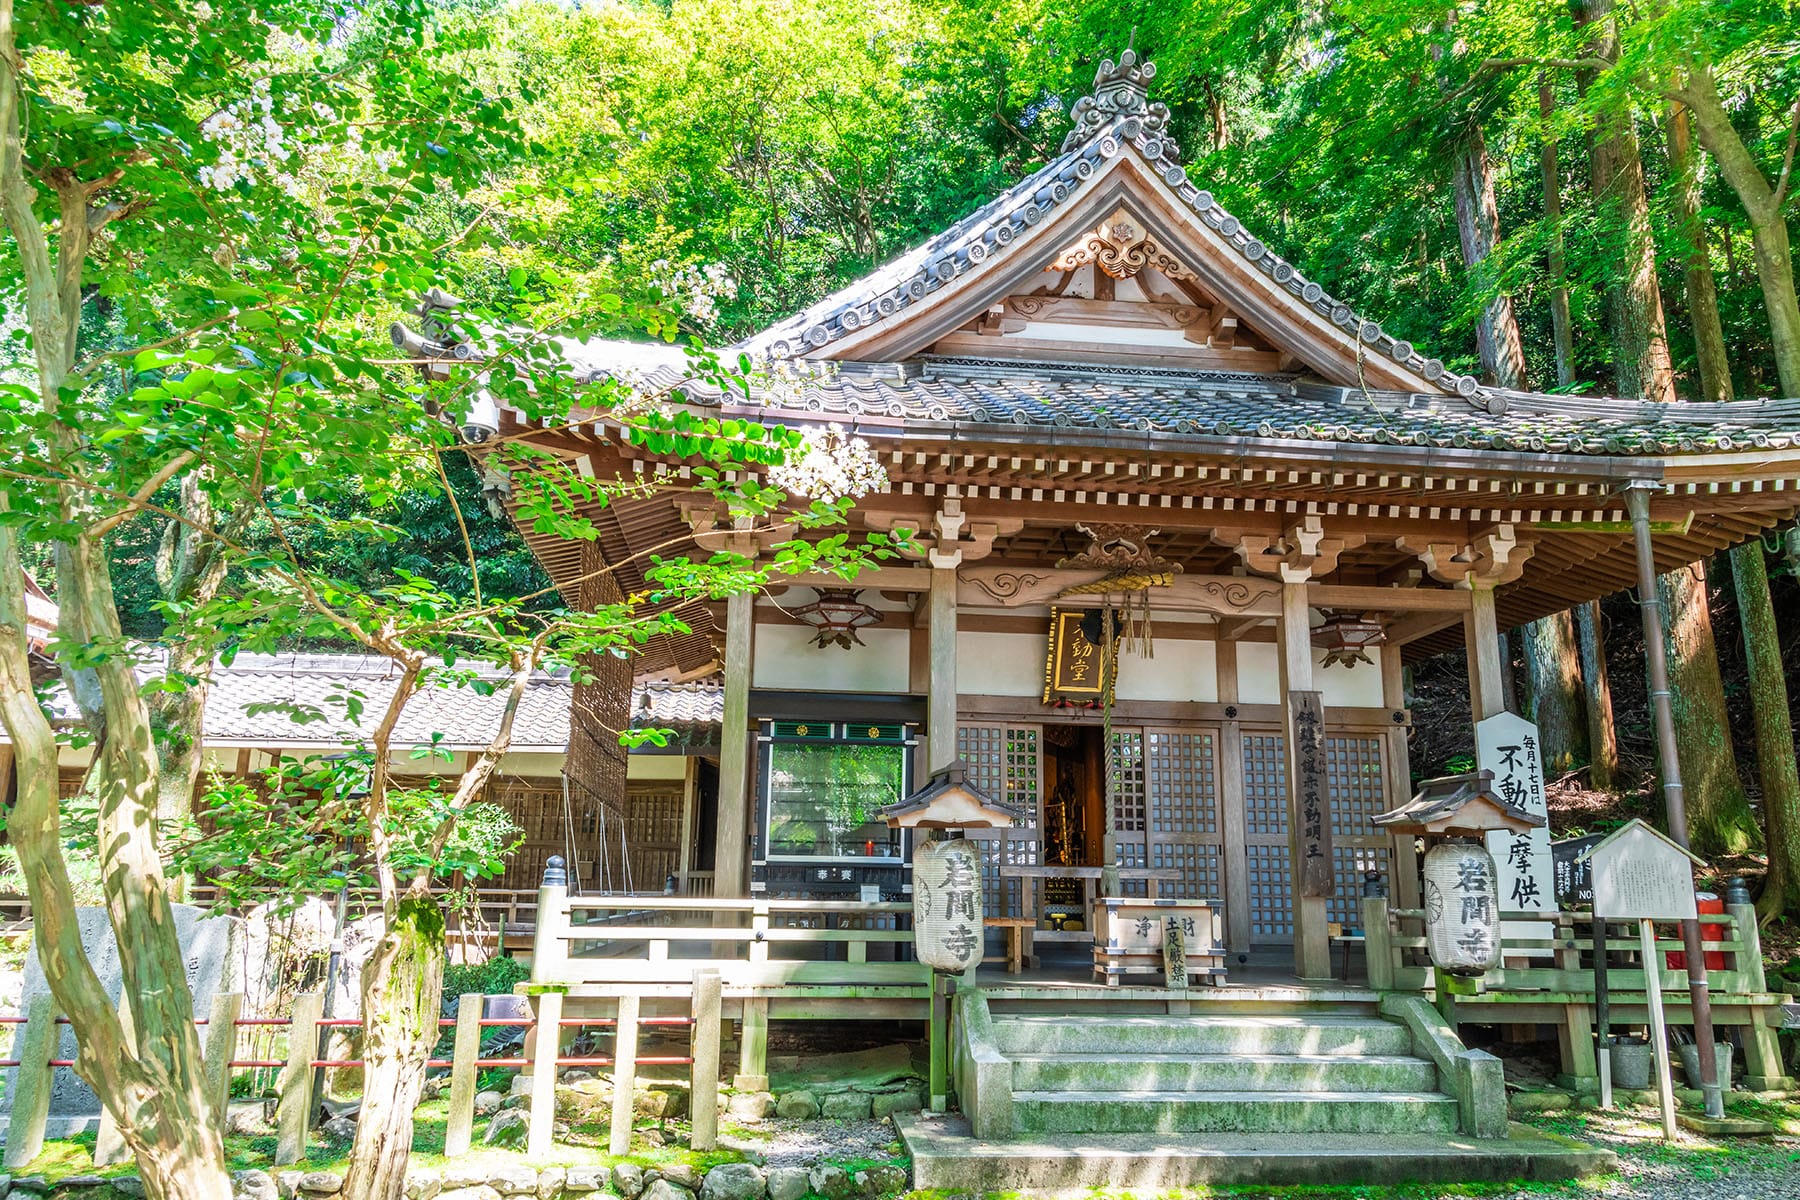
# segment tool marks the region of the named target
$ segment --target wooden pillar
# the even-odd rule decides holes
[[[748,829],[752,796],[750,775],[752,762],[749,711],[749,693],[752,668],[753,594],[743,593],[730,596],[727,602],[725,662],[714,893],[718,898],[742,898],[747,896]]]
[[[929,595],[929,669],[927,722],[928,744],[928,772],[936,772],[949,766],[957,759],[957,619],[956,596],[957,579],[955,566],[942,567],[933,565]]]
[[[1243,764],[1243,736],[1240,721],[1230,717],[1221,723],[1219,736],[1218,791],[1222,840],[1225,918],[1227,948],[1235,954],[1248,955],[1250,948],[1250,893],[1248,875],[1247,834]],[[1221,704],[1231,707],[1239,702],[1237,643],[1229,640],[1216,643],[1217,696]]]
[[[684,774],[678,855],[676,869],[678,892],[682,895],[690,895],[690,873],[692,868],[693,844],[696,816],[695,810],[699,759],[691,754],[684,758]]]
[[[1315,689],[1307,586],[1303,579],[1282,582],[1282,615],[1277,627],[1280,668],[1281,700],[1284,717],[1289,807],[1288,814],[1293,937],[1296,974],[1303,979],[1326,979],[1332,976],[1329,948],[1327,898],[1301,896],[1300,880],[1302,865],[1298,732],[1294,726],[1290,694]]]
[[[1469,666],[1469,680],[1472,712],[1477,722],[1506,710],[1494,589],[1477,581],[1471,583],[1471,607],[1464,617],[1465,645]]]
[[[1395,835],[1392,840],[1392,867],[1389,884],[1395,907],[1414,909],[1422,904],[1421,885],[1412,835]],[[1386,735],[1386,751],[1387,809],[1395,808],[1410,799],[1412,786],[1407,726],[1395,725]],[[1383,683],[1383,705],[1397,712],[1406,709],[1402,648],[1396,645],[1388,645],[1379,650]]]

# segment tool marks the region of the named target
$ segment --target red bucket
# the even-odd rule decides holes
[[[1714,894],[1701,892],[1696,895],[1697,909],[1700,915],[1700,928],[1703,946],[1708,943],[1717,944],[1726,940],[1726,930],[1723,922],[1707,921],[1707,914],[1720,915],[1725,913],[1724,901]],[[1727,965],[1725,952],[1708,950],[1703,955],[1706,971],[1723,971]],[[1668,968],[1673,971],[1685,971],[1687,964],[1685,952],[1675,951],[1666,954]]]

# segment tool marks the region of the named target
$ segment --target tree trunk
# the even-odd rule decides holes
[[[1700,160],[1693,148],[1688,110],[1678,103],[1671,106],[1668,136],[1675,224],[1683,250],[1684,287],[1693,331],[1700,384],[1699,398],[1708,401],[1727,401],[1734,398],[1730,369],[1718,306],[1717,293],[1700,212],[1701,180]]]
[[[1587,722],[1589,751],[1589,784],[1597,790],[1613,790],[1618,786],[1620,770],[1617,740],[1602,632],[1602,621],[1598,601],[1588,601],[1573,610],[1584,689],[1583,706]]]
[[[1748,217],[1753,243],[1756,269],[1771,330],[1771,341],[1783,395],[1800,398],[1800,302],[1797,298],[1789,236],[1783,209],[1787,194],[1770,187],[1757,160],[1744,143],[1720,99],[1709,65],[1693,64],[1685,86],[1671,89],[1671,96],[1689,108],[1695,134],[1719,166],[1721,176],[1736,193]]]
[[[1582,709],[1580,658],[1570,614],[1566,610],[1530,623],[1522,628],[1525,657],[1530,679],[1531,706],[1527,716],[1538,725],[1545,771],[1559,774],[1572,770],[1589,760],[1587,727]]]
[[[1545,207],[1545,219],[1550,231],[1546,265],[1551,287],[1550,298],[1556,377],[1558,387],[1568,387],[1575,382],[1571,307],[1566,275],[1557,140],[1550,131],[1550,121],[1555,109],[1554,91],[1547,75],[1540,74],[1538,92],[1540,116],[1544,121],[1545,132],[1540,148],[1540,164]]]
[[[1596,201],[1601,260],[1612,265],[1613,277],[1606,291],[1608,320],[1618,395],[1673,402],[1675,396],[1662,303],[1656,277],[1654,240],[1633,111],[1603,112],[1594,128],[1591,158],[1591,189]],[[1582,15],[1589,30],[1595,57],[1610,62],[1617,58],[1617,37],[1612,25],[1612,0],[1582,0]]]
[[[406,1173],[412,1145],[414,1113],[420,1099],[430,1053],[438,1039],[445,947],[444,916],[423,882],[418,882],[393,903],[386,917],[386,931],[363,971],[363,1103],[358,1115],[356,1136],[342,1191],[345,1200],[400,1200],[404,1196]]]
[[[1492,168],[1481,129],[1474,126],[1459,145],[1453,167],[1453,194],[1463,261],[1469,272],[1473,288],[1493,291],[1492,297],[1483,305],[1477,327],[1480,358],[1487,378],[1496,386],[1521,390],[1527,386],[1524,354],[1510,296],[1484,279],[1484,267],[1501,239]]]
[[[1754,721],[1768,869],[1758,907],[1763,920],[1773,919],[1800,900],[1800,772],[1797,767],[1785,676],[1762,545],[1755,538],[1731,550],[1734,583],[1746,653],[1746,673]]]
[[[1736,770],[1708,601],[1704,561],[1659,577],[1658,588],[1670,623],[1664,643],[1669,657],[1669,687],[1677,736],[1678,754],[1686,793],[1689,834],[1694,851],[1704,856],[1747,852],[1759,842],[1758,828]]]

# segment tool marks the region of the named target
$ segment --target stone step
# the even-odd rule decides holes
[[[1078,1091],[1128,1093],[1147,1092],[1432,1092],[1438,1088],[1437,1070],[1431,1062],[1407,1055],[1302,1054],[1296,1055],[1236,1054],[1155,1054],[1124,1058],[1113,1054],[1013,1055],[1013,1086],[1017,1091],[1042,1092]]]
[[[1286,1014],[1281,1015],[1080,1017],[1062,1016],[998,1016],[992,1024],[998,1050],[1007,1055],[1105,1054],[1127,1056],[1155,1054],[1240,1055],[1408,1055],[1412,1049],[1411,1035],[1404,1027],[1377,1018]]]
[[[1186,1092],[1119,1093],[1104,1091],[1038,1092],[1014,1092],[1014,1124],[1020,1134],[1230,1132],[1253,1133],[1454,1133],[1458,1126],[1457,1102],[1441,1094],[1423,1092],[1251,1091],[1194,1093]]]
[[[1107,1188],[1160,1192],[1178,1188],[1276,1186],[1429,1184],[1559,1180],[1616,1169],[1615,1154],[1515,1124],[1506,1139],[1484,1140],[1419,1131],[1388,1135],[1317,1133],[1300,1139],[1279,1134],[1213,1133],[1172,1139],[1160,1134],[1030,1137],[990,1143],[974,1138],[962,1117],[915,1114],[896,1118],[913,1164],[914,1187],[967,1194]]]

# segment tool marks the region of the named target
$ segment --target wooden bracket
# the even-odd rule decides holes
[[[1281,579],[1284,583],[1301,583],[1331,574],[1336,568],[1341,553],[1365,544],[1366,535],[1359,533],[1326,533],[1318,516],[1309,515],[1288,528],[1279,536],[1236,530],[1215,529],[1210,533],[1214,541],[1233,546],[1249,570]]]
[[[1431,541],[1402,537],[1396,543],[1401,549],[1418,557],[1428,575],[1438,582],[1467,587],[1497,588],[1519,579],[1534,550],[1534,544],[1518,542],[1513,524],[1499,524],[1484,531],[1465,543]]]

